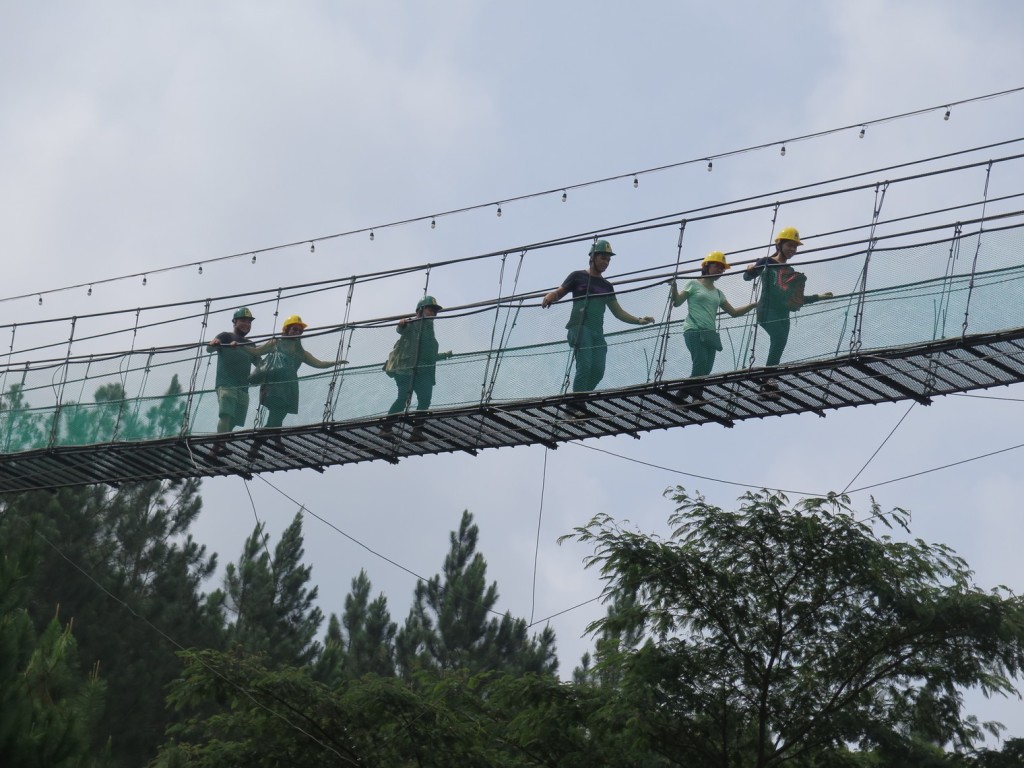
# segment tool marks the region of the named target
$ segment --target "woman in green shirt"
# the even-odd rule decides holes
[[[684,340],[692,359],[691,378],[711,374],[717,352],[723,349],[717,329],[717,314],[720,309],[733,317],[741,316],[752,310],[757,305],[749,304],[735,309],[727,300],[721,290],[715,287],[714,282],[729,266],[723,252],[715,251],[708,254],[701,263],[701,279],[689,281],[680,292],[672,282],[671,294],[674,306],[679,307],[688,301],[689,307],[687,317],[683,324]]]

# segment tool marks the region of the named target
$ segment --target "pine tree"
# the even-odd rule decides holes
[[[258,523],[246,541],[238,563],[227,565],[223,591],[211,596],[211,600],[221,604],[228,618],[228,639],[231,644],[251,653],[264,655],[270,665],[304,666],[320,655],[321,648],[315,637],[323,620],[322,612],[314,605],[318,592],[318,587],[308,588],[312,568],[300,564],[303,554],[302,517],[300,512],[284,532],[271,559],[263,524]]]
[[[469,511],[464,511],[458,531],[450,534],[451,549],[445,559],[443,573],[417,585],[414,602],[404,626],[397,635],[396,647],[400,669],[407,675],[420,669],[477,671],[500,670],[515,673],[532,672],[552,674],[557,670],[554,633],[547,627],[539,637],[529,638],[525,621],[513,618],[508,611],[498,619],[493,610],[498,598],[497,583],[486,584],[486,561],[476,550],[479,531]]]
[[[340,621],[334,614],[330,615],[324,651],[317,665],[317,678],[335,685],[339,680],[352,680],[369,673],[386,677],[395,675],[395,637],[398,626],[391,621],[386,598],[382,593],[370,602],[371,583],[364,569],[351,582],[351,592],[346,596],[344,613]]]
[[[162,701],[162,690],[180,672],[179,647],[220,645],[219,618],[201,596],[201,583],[211,574],[216,561],[186,533],[199,512],[198,480],[165,484],[157,482],[126,485],[116,491],[95,487],[60,490],[52,494],[36,492],[9,497],[0,502],[4,523],[0,546],[7,553],[31,540],[39,542],[40,555],[36,566],[28,576],[25,607],[37,633],[48,627],[59,605],[61,615],[74,624],[81,670],[97,670],[108,689],[103,713],[93,732],[94,750],[109,742],[114,765],[141,765],[153,756],[170,720]]]
[[[103,709],[104,687],[95,674],[86,674],[79,669],[71,622],[63,626],[56,615],[39,635],[25,606],[28,601],[29,577],[36,564],[38,549],[33,541],[23,540],[18,548],[9,546],[0,560],[0,766],[89,766],[102,764],[103,753],[92,754],[91,733]],[[1,532],[10,534],[11,526],[4,525]]]

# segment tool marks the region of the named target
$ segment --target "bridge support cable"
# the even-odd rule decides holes
[[[94,355],[91,354],[87,357],[85,370],[81,379],[81,385],[75,401],[77,403],[82,403],[85,395],[85,389],[89,379],[89,376],[94,359]]]
[[[21,403],[16,403],[6,390],[3,394],[7,395],[12,402],[7,411],[7,428],[4,440],[4,453],[8,453],[11,448],[12,439],[15,433],[17,407]],[[21,380],[18,385],[19,389],[19,395],[18,399],[22,400],[22,395],[30,368],[30,362],[26,361],[22,369]]]
[[[508,252],[502,254],[499,262],[497,296],[491,326],[487,352],[482,373],[479,401],[482,407],[490,403],[497,378],[500,357],[504,348],[505,336],[511,311],[509,307],[505,309],[505,323],[500,334],[497,333],[499,318],[502,311],[502,301],[505,271],[507,264]],[[485,426],[486,410],[482,410],[480,419],[476,426],[475,443],[479,441]],[[526,251],[521,251],[515,284],[517,286],[519,273]],[[524,301],[520,299],[516,312],[516,319]],[[510,295],[515,295],[516,291],[515,285]]]
[[[353,331],[350,325],[351,309],[355,285],[355,276],[350,279],[342,325],[340,332],[336,354],[336,360],[347,359],[351,349]],[[324,407],[323,420],[326,423],[331,421],[345,376],[345,366],[337,366],[332,369],[332,374]],[[348,345],[347,350],[345,344],[347,331]]]
[[[64,362],[62,366],[61,382],[56,393],[56,402],[53,414],[49,443],[49,447],[53,448],[57,443],[59,433],[60,417],[63,406],[64,393],[70,368],[71,350],[73,346],[77,317],[72,317],[70,323],[70,332],[67,344]]]
[[[277,338],[278,334],[278,321],[280,310],[280,306],[283,288],[278,288],[276,292],[275,302],[272,325],[271,339]],[[262,404],[258,399],[256,409],[255,409],[253,429],[260,429],[265,421],[266,410]]]
[[[481,415],[476,427],[473,446],[483,444],[483,430],[493,426],[502,427],[502,421],[491,406],[502,363],[513,332],[518,322],[527,297],[519,297],[515,304],[514,313],[511,306],[504,307],[504,322],[496,344],[495,337],[497,330],[498,314],[503,311],[501,299],[507,253],[502,259],[499,275],[498,295],[499,299],[496,306],[481,390]],[[512,288],[509,297],[518,296],[518,284],[527,249],[520,252]],[[538,436],[538,440],[542,440],[543,436]]]
[[[962,336],[966,337],[969,325],[969,316],[971,299],[974,290],[977,271],[977,265],[982,242],[985,224],[985,216],[988,199],[988,193],[993,161],[990,160],[986,168],[982,208],[978,232],[976,236],[976,246],[971,268],[971,275],[968,287],[962,331]]]
[[[8,373],[12,366],[16,333],[18,326],[16,322],[11,325],[11,336],[7,361],[0,379],[0,402],[2,402],[2,397],[8,393],[7,383]]]
[[[865,252],[862,270],[858,282],[860,290],[855,289],[857,296],[857,306],[854,317],[854,327],[851,333],[850,344],[850,355],[857,356],[860,352],[862,341],[863,325],[865,312],[869,270],[872,254],[877,243],[877,225],[889,185],[888,181],[875,186],[875,202],[868,237],[868,244]]]
[[[932,336],[933,340],[945,337],[946,333],[948,315],[955,278],[955,272],[956,264],[959,259],[963,228],[961,222],[956,222],[951,240],[936,313],[935,323]]]
[[[663,331],[660,335],[657,350],[657,361],[653,378],[654,382],[660,382],[664,376],[668,355],[668,350],[671,333],[672,318],[674,303],[671,298],[671,291],[664,315]],[[676,257],[671,284],[675,285],[678,278],[685,231],[687,221],[684,219],[680,221]]]
[[[526,298],[519,298],[516,303],[514,314],[510,306],[504,308],[504,321],[500,334],[497,332],[499,316],[502,311],[502,294],[507,254],[504,254],[501,261],[498,284],[498,299],[496,303],[483,379],[481,386],[481,404],[486,405],[491,402],[505,350],[510,342],[512,332],[516,325]],[[518,283],[527,251],[520,252],[512,288],[508,296],[513,297],[517,295]],[[497,343],[494,342],[497,334]]]
[[[141,315],[141,309],[136,309],[130,346],[127,356],[120,360],[118,368],[120,376],[120,384],[122,392],[122,401],[119,406],[111,436],[111,442],[115,442],[119,435],[126,407],[128,407],[127,393],[128,389],[128,378],[131,362],[137,341],[139,323]],[[137,403],[135,410],[137,416],[139,407]],[[195,389],[193,385],[190,389]]]
[[[429,284],[431,275],[432,265],[428,263],[425,266],[425,279],[423,291],[423,296],[429,295]]]
[[[209,322],[210,311],[212,300],[207,298],[204,305],[204,310],[200,330],[200,338],[198,343],[190,377],[190,382],[181,421],[181,435],[185,436],[190,433],[196,390],[196,383],[198,379],[198,372],[203,358],[206,353],[206,345]]]
[[[756,321],[756,316],[757,312],[755,308],[754,313],[754,319],[750,323],[750,349],[748,363],[748,368],[754,368],[756,361],[756,351],[757,333],[758,325]],[[768,246],[767,258],[772,256],[775,231],[779,211],[782,203],[777,200],[772,207],[772,214]],[[750,302],[756,304],[759,300],[761,284],[761,279],[753,280]],[[745,343],[745,339],[741,339]]]
[[[963,232],[962,222],[956,222],[951,240],[947,261],[941,285],[938,305],[936,311],[932,335],[933,340],[945,337],[948,313],[956,283],[956,265],[959,258]],[[938,376],[938,371],[941,361],[938,357],[933,357],[927,366],[924,392],[929,396],[935,389]]]
[[[349,283],[342,325],[339,334],[338,344],[335,353],[335,360],[348,360],[351,349],[352,339],[354,332],[350,325],[352,300],[354,295],[355,281],[355,276],[351,276]],[[322,421],[325,431],[334,418],[334,414],[345,377],[347,364],[333,367],[325,398]],[[321,450],[319,456],[320,465],[327,463],[329,453],[325,445]],[[321,466],[313,466],[318,471],[322,471]],[[346,337],[349,343],[346,348]]]

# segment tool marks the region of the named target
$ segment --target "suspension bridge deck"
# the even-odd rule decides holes
[[[756,368],[703,378],[701,399],[693,402],[685,396],[698,385],[688,380],[670,380],[578,396],[570,395],[505,404],[467,407],[432,412],[420,425],[425,440],[413,442],[402,417],[368,419],[355,422],[327,422],[270,430],[241,430],[228,434],[169,438],[128,443],[56,447],[0,456],[0,493],[86,484],[232,475],[332,466],[378,460],[393,462],[414,455],[460,452],[474,454],[482,449],[537,444],[553,448],[564,441],[714,423],[730,426],[739,421],[806,412],[820,413],[839,408],[911,399],[927,405],[934,396],[1024,382],[1024,328],[1007,331],[949,339],[770,369]],[[563,406],[585,402],[590,414],[587,418],[566,419]],[[777,395],[762,394],[761,385],[770,377],[779,382]],[[384,423],[394,425],[392,436],[381,435]],[[258,451],[250,458],[254,443],[264,440]]]

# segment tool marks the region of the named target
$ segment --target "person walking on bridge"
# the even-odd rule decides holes
[[[722,350],[721,338],[717,329],[717,315],[720,309],[733,317],[739,317],[751,311],[756,305],[752,303],[736,308],[731,305],[722,291],[715,286],[716,279],[730,267],[723,252],[714,250],[704,258],[701,264],[701,279],[689,281],[680,293],[673,279],[671,287],[671,298],[676,308],[688,302],[688,313],[683,325],[683,333],[685,344],[691,355],[691,367],[690,378],[706,376],[712,372],[717,352]],[[687,392],[696,400],[700,399],[702,390],[698,387]]]
[[[544,309],[571,293],[574,300],[567,327],[568,342],[575,354],[575,373],[572,392],[589,392],[597,388],[605,373],[607,354],[607,345],[603,328],[605,308],[609,309],[616,318],[628,324],[643,325],[654,323],[653,316],[636,317],[624,310],[616,299],[614,285],[602,276],[615,253],[607,240],[599,239],[590,247],[588,269],[571,272],[560,286],[543,297],[541,305]],[[569,407],[578,415],[586,415],[586,406],[580,404]]]
[[[802,244],[798,230],[794,227],[786,227],[780,230],[775,240],[776,249],[772,255],[762,258],[747,266],[743,276],[746,282],[761,277],[761,291],[757,304],[757,321],[769,337],[769,348],[766,365],[771,368],[779,365],[789,337],[791,312],[798,310],[805,304],[813,303],[834,296],[831,292],[808,295],[804,293],[806,275],[795,270],[788,264]],[[777,383],[771,378],[762,383],[762,393],[773,394],[778,391]]]
[[[301,337],[307,326],[299,315],[290,315],[282,324],[282,336],[271,340],[261,347],[260,351],[265,354],[260,371],[255,375],[262,380],[260,392],[260,403],[268,412],[265,428],[280,428],[287,414],[297,414],[299,410],[299,393],[298,370],[304,363],[320,370],[345,365],[347,360],[320,360],[302,347]],[[266,438],[256,439],[250,450],[250,459],[257,455]],[[280,446],[280,437],[277,442]]]
[[[232,330],[220,333],[208,343],[207,350],[218,353],[215,386],[218,399],[218,417],[217,432],[230,432],[235,426],[244,426],[249,406],[249,379],[252,366],[259,357],[261,348],[246,338],[251,329],[254,317],[248,307],[241,307],[232,315]],[[224,453],[224,443],[217,443],[214,448],[215,453]]]
[[[401,335],[389,355],[384,367],[385,372],[394,379],[398,392],[397,397],[388,410],[388,415],[400,413],[409,407],[414,393],[417,399],[417,412],[421,413],[429,410],[436,381],[436,361],[453,357],[453,351],[439,352],[439,344],[435,336],[434,319],[442,308],[433,296],[426,295],[417,302],[414,318],[401,318],[395,330]],[[425,439],[417,420],[409,437],[409,441],[418,442]],[[392,436],[392,425],[386,423],[379,432],[384,437]]]

